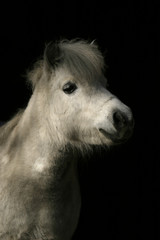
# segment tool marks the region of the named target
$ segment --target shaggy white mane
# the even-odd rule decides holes
[[[79,41],[75,40],[67,41],[69,40],[64,40],[62,41],[56,43],[56,44],[59,49],[58,57],[57,62],[58,62],[57,67],[61,66],[69,70],[74,76],[80,80],[81,80],[82,76],[87,79],[91,79],[102,72],[105,66],[104,61],[102,54],[99,50],[97,45],[93,42],[89,44],[87,41],[82,41],[84,40]],[[32,83],[33,88],[34,88],[36,83],[41,77],[45,69],[45,56],[44,54],[43,58],[35,63],[32,70],[28,71],[27,76],[28,80]],[[54,54],[54,51],[49,54]],[[47,47],[50,43],[45,46]]]

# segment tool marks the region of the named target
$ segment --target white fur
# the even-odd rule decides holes
[[[107,81],[103,74],[104,62],[103,58],[97,47],[94,43],[90,44],[83,41],[73,41],[69,42],[63,41],[58,44],[63,61],[54,67],[49,65],[46,55],[43,60],[38,62],[34,68],[28,75],[34,89],[33,94],[26,109],[17,115],[5,125],[0,128],[0,240],[7,240],[42,239],[67,240],[71,239],[77,225],[80,209],[81,202],[77,172],[77,162],[79,151],[83,153],[94,145],[102,145],[109,146],[113,144],[112,139],[102,134],[101,129],[116,136],[117,132],[113,123],[113,111],[118,108],[127,115],[131,121],[132,115],[129,108],[108,91],[105,87]],[[71,94],[65,94],[62,87],[68,82],[76,83],[77,89]],[[118,136],[122,138],[124,134],[122,130]]]

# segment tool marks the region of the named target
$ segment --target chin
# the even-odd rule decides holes
[[[116,131],[113,135],[113,132],[112,134],[102,129],[99,130],[99,131],[103,137],[104,140],[102,141],[106,143],[106,145],[117,145],[122,144],[128,141],[132,135],[132,130],[129,130],[122,134],[121,134],[117,132]]]

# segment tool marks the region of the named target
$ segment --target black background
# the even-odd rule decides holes
[[[0,6],[0,67],[1,71],[0,78],[0,121],[8,121],[19,108],[25,107],[31,94],[31,90],[25,82],[26,69],[30,67],[42,54],[46,42],[64,38],[70,39],[74,38],[95,39],[105,56],[106,62],[109,66],[107,75],[111,91],[132,108],[135,120],[135,130],[133,136],[128,143],[112,149],[108,152],[95,153],[87,164],[83,166],[80,172],[80,177],[82,197],[82,209],[79,224],[74,239],[146,239],[160,239],[160,227],[159,223],[160,215],[160,190],[159,186],[160,178],[160,167],[158,155],[159,113],[159,57],[160,7],[155,1],[141,1],[96,1],[92,2],[86,1],[63,2],[59,1],[26,2],[12,3],[7,2]]]

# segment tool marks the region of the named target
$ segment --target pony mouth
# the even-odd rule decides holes
[[[101,128],[100,127],[99,132],[103,134],[103,136],[104,136],[108,139],[110,139],[113,143],[118,144],[124,143],[130,138],[132,134],[132,130],[128,130],[124,133],[123,134],[121,133],[115,132],[117,133],[113,132],[115,133],[110,133],[105,130]]]

